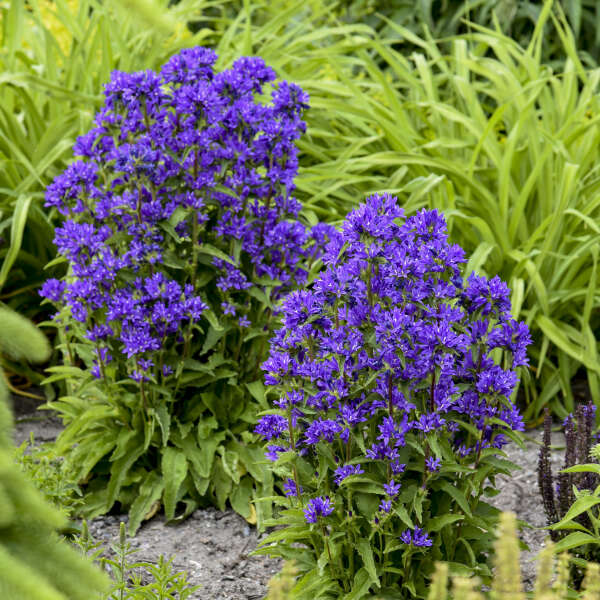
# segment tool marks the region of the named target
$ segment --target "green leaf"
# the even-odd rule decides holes
[[[260,543],[274,544],[272,543],[283,541],[284,543],[289,542],[294,542],[300,540],[305,540],[310,541],[311,537],[310,530],[305,523],[304,525],[294,526],[289,526],[271,533]]]
[[[225,510],[225,503],[231,491],[233,482],[224,469],[222,465],[222,461],[216,460],[213,464],[211,475],[211,477],[215,492],[217,504],[219,510]]]
[[[225,437],[225,432],[221,432],[208,439],[198,439],[199,454],[199,458],[196,464],[196,468],[202,477],[209,477],[213,466],[215,454],[218,446]]]
[[[211,438],[213,434],[214,430],[218,429],[219,425],[218,421],[213,415],[203,417],[198,420],[197,431],[197,435],[199,440],[205,440]]]
[[[562,473],[569,473],[586,472],[590,472],[600,474],[600,465],[595,463],[587,463],[578,465],[563,469],[558,472]]]
[[[251,516],[250,502],[253,496],[253,487],[251,478],[246,476],[242,478],[241,482],[236,486],[234,488],[230,496],[230,501],[232,508],[246,519]]]
[[[359,600],[366,597],[371,586],[371,578],[367,570],[363,567],[356,572],[353,582],[352,589],[348,594],[344,595],[344,600]]]
[[[109,511],[116,500],[125,479],[130,473],[131,468],[138,459],[144,453],[144,441],[143,436],[138,435],[128,439],[124,455],[119,459],[112,463],[110,471],[110,478],[107,491],[105,510]]]
[[[139,434],[135,430],[121,429],[118,434],[115,441],[115,449],[111,456],[111,461],[116,461],[127,454],[131,448],[132,440]],[[108,407],[103,406],[98,406],[97,409],[101,410]],[[91,411],[86,411],[86,416],[88,416]]]
[[[204,355],[215,346],[218,341],[223,337],[227,330],[222,327],[218,329],[211,326],[208,330],[203,346],[200,352],[200,355]]]
[[[442,529],[447,526],[464,519],[464,515],[460,515],[452,514],[448,513],[443,515],[438,516],[431,519],[427,522],[427,530],[433,532],[438,531]]]
[[[244,384],[252,396],[258,403],[263,410],[268,410],[270,407],[268,402],[266,399],[266,392],[265,387],[262,380],[257,380],[252,382],[248,382]]]
[[[165,482],[156,471],[151,471],[146,477],[140,487],[139,492],[129,511],[129,515],[128,532],[130,536],[134,536],[145,517],[150,511],[153,506],[160,498],[164,489]]]
[[[156,418],[159,424],[161,430],[162,436],[162,446],[166,447],[169,439],[170,431],[171,419],[169,411],[165,403],[161,401],[159,405],[151,410]]]
[[[476,557],[470,542],[466,540],[464,536],[461,536],[457,541],[457,545],[462,544],[467,551],[471,561],[471,565],[474,566],[477,564]]]
[[[472,517],[472,513],[466,497],[463,492],[453,485],[446,481],[442,481],[439,485],[440,489],[441,489],[452,497],[457,503],[467,516]]]
[[[399,504],[394,507],[394,511],[407,526],[412,529],[414,525],[405,507]]]
[[[563,518],[557,523],[549,527],[549,529],[558,530],[565,524],[572,520],[579,515],[599,504],[600,504],[600,499],[596,496],[589,496],[582,496],[575,500]]]
[[[273,308],[270,298],[261,290],[255,287],[250,287],[247,291],[249,295],[255,298],[259,301],[261,305],[266,307]]]
[[[212,327],[216,332],[220,332],[224,330],[223,326],[219,322],[213,311],[210,309],[206,309],[201,315],[206,318]]]
[[[68,456],[69,465],[73,465],[74,471],[74,477],[76,481],[86,478],[89,473],[98,463],[103,458],[108,455],[115,445],[116,441],[111,432],[103,429],[102,430],[89,436],[80,442],[72,451]]]
[[[6,254],[0,270],[0,291],[6,282],[9,273],[14,264],[22,245],[23,235],[32,198],[24,196],[19,196],[14,209],[12,220],[10,243],[8,250]]]
[[[557,552],[563,552],[587,544],[592,544],[596,547],[600,541],[598,537],[582,532],[577,531],[569,534],[565,537],[554,544],[554,550]]]
[[[239,484],[240,478],[238,467],[238,456],[236,452],[225,448],[221,446],[218,448],[222,458],[222,465],[224,470],[229,476],[235,484]]]
[[[222,251],[212,245],[208,243],[202,243],[197,246],[197,252],[200,254],[205,254],[213,256],[218,258],[234,266],[237,266],[235,262],[226,254]]]
[[[164,265],[170,268],[181,270],[185,269],[188,265],[188,263],[175,254],[172,250],[165,250],[163,254],[163,261]]]
[[[372,548],[370,542],[365,538],[361,538],[357,544],[357,549],[364,563],[364,567],[369,575],[371,583],[380,588],[380,583],[375,564]]]
[[[178,492],[187,474],[188,468],[186,456],[181,450],[170,446],[163,449],[161,466],[164,488],[163,499],[166,518],[168,522],[174,518]]]
[[[536,322],[545,335],[562,351],[583,364],[589,369],[600,374],[600,364],[593,357],[590,353],[585,351],[585,347],[573,344],[568,338],[563,328],[559,327],[554,321],[543,315],[538,315]]]

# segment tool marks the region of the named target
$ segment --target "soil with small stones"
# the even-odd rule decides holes
[[[133,556],[140,561],[157,562],[160,554],[167,558],[174,557],[173,565],[175,569],[187,572],[189,584],[203,586],[189,600],[259,600],[266,594],[268,580],[281,569],[281,561],[249,555],[264,534],[260,534],[241,517],[230,510],[223,512],[210,508],[195,511],[188,520],[175,524],[167,524],[159,515],[143,525],[130,543],[138,552]],[[521,566],[525,588],[532,589],[536,571],[535,557],[542,547],[547,536],[545,515],[537,487],[537,466],[542,430],[538,428],[528,431],[524,450],[511,442],[504,449],[509,459],[521,468],[510,477],[499,475],[496,480],[500,493],[488,501],[499,509],[516,512],[517,517],[532,526],[522,530],[520,536],[530,548],[521,554]],[[61,429],[61,422],[49,413],[35,410],[35,404],[19,398],[14,401],[16,421],[14,438],[17,445],[28,439],[32,431],[37,443],[54,440]],[[108,515],[91,520],[89,524],[91,536],[110,545],[118,540],[119,522],[128,520],[126,515]],[[550,453],[554,472],[561,468],[564,460],[564,450],[555,449]],[[564,446],[564,435],[553,432],[552,446]]]

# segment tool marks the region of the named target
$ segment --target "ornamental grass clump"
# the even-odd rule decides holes
[[[46,205],[55,208],[65,219],[56,230],[55,242],[62,261],[69,265],[65,277],[46,281],[41,293],[60,309],[54,319],[62,336],[66,366],[53,367],[51,380],[68,377],[71,393],[49,406],[59,412],[68,425],[56,443],[77,469],[78,480],[85,486],[88,516],[106,512],[117,502],[130,509],[130,532],[162,505],[171,520],[180,501],[186,515],[200,504],[213,503],[223,509],[228,499],[237,512],[254,522],[256,514],[250,502],[256,492],[270,494],[273,475],[255,461],[263,455],[251,431],[264,398],[259,369],[273,325],[273,303],[283,294],[304,281],[334,228],[318,223],[310,232],[297,218],[300,205],[292,195],[297,167],[296,142],[306,127],[301,119],[309,98],[298,86],[283,81],[274,85],[270,99],[262,97],[263,87],[276,77],[260,58],[241,57],[227,71],[214,72],[215,52],[204,48],[189,48],[172,57],[160,72],[114,73],[105,89],[105,104],[96,117],[94,129],[78,139],[74,149],[79,158],[47,188]]]
[[[311,286],[291,292],[282,302],[283,324],[272,339],[269,359],[261,367],[267,372],[265,380],[280,396],[260,420],[255,430],[268,440],[267,454],[287,496],[278,517],[268,523],[284,526],[266,538],[258,552],[296,561],[301,577],[295,589],[300,598],[364,598],[372,594],[408,598],[425,598],[435,561],[447,561],[455,575],[475,573],[488,582],[487,553],[492,550],[498,511],[480,498],[497,494],[495,475],[511,473],[512,463],[498,456],[509,438],[517,440],[524,421],[509,398],[517,382],[516,367],[527,364],[528,327],[510,317],[509,289],[497,276],[489,280],[472,273],[464,283],[460,268],[466,259],[461,248],[448,242],[444,217],[436,212],[423,210],[407,219],[392,195],[375,195],[348,216],[339,235],[330,240],[323,258],[325,268]]]

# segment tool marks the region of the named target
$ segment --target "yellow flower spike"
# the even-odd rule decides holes
[[[540,553],[538,561],[537,575],[534,589],[536,598],[539,596],[551,594],[552,588],[554,553],[554,544],[548,539],[546,543],[546,546]]]
[[[567,552],[564,552],[560,554],[558,561],[557,577],[552,589],[556,595],[556,600],[561,600],[566,599],[568,588],[570,572],[569,566],[570,558]]]
[[[297,570],[293,561],[286,561],[282,570],[279,574],[271,578],[268,584],[268,594],[265,600],[286,600],[290,598],[289,594],[295,583],[295,578],[297,574]]]
[[[437,562],[435,566],[435,571],[432,579],[428,597],[428,600],[446,600],[447,596],[448,574],[448,567],[447,563],[441,562]]]
[[[496,572],[491,589],[491,600],[525,600],[521,579],[521,573],[519,561],[520,554],[517,535],[516,516],[514,512],[505,512],[500,515],[498,533],[498,538],[495,544],[496,557],[495,558]]]
[[[452,595],[454,600],[484,600],[483,595],[476,589],[480,584],[479,578],[473,578],[455,577],[453,578]]]
[[[600,565],[593,563],[588,563],[586,570],[586,574],[582,586],[585,591],[583,593],[580,600],[600,600]]]

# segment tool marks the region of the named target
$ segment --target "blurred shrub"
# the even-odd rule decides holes
[[[0,389],[0,597],[5,600],[89,600],[96,594],[107,589],[108,582],[104,575],[87,560],[82,559],[67,543],[59,540],[56,531],[66,524],[65,518],[54,508],[47,504],[14,462],[11,438],[12,434],[12,416]]]
[[[50,345],[45,335],[26,318],[0,303],[0,399],[8,399],[9,391],[19,394],[23,393],[12,386],[5,372],[7,368],[13,369],[17,365],[25,365],[29,363],[43,363],[47,361],[51,352]],[[22,395],[31,395],[26,393]]]

